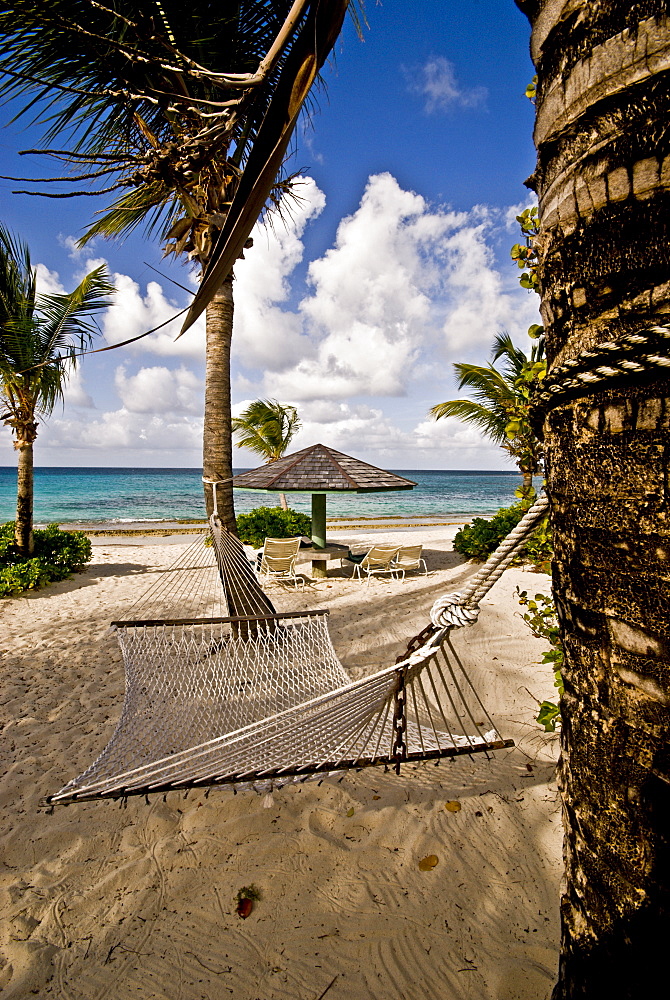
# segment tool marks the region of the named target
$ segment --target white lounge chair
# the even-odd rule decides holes
[[[297,538],[281,539],[266,538],[260,559],[259,574],[270,580],[277,580],[281,582],[293,581],[294,586],[304,587],[304,578],[296,574],[295,569],[297,554],[300,547],[301,539]]]
[[[393,575],[392,561],[400,549],[397,545],[383,545],[376,545],[369,549],[360,562],[355,562],[352,576],[362,580],[364,573],[368,583],[373,575],[380,575],[386,573]]]
[[[401,546],[393,560],[391,568],[395,575],[401,575],[401,579],[404,580],[405,573],[413,571],[422,572],[425,576],[428,573],[426,563],[422,556],[423,545],[417,545],[413,546]]]

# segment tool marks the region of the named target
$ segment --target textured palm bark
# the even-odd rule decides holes
[[[33,442],[29,440],[22,440],[15,443],[15,447],[18,452],[17,483],[17,502],[15,528],[15,542],[22,556],[31,556],[34,550],[33,523]]]
[[[640,997],[666,979],[665,947],[670,926],[670,561],[670,406],[667,379],[644,384],[633,377],[623,390],[592,394],[551,411],[545,423],[547,478],[555,537],[554,587],[566,653],[560,781],[564,804],[566,887],[562,900],[562,951],[555,1000]],[[539,79],[535,136],[539,161],[532,182],[539,196],[542,308],[550,366],[651,323],[670,325],[670,24],[667,2],[656,0],[516,0],[533,24],[531,48]]]
[[[230,376],[230,358],[233,322],[233,278],[230,274],[207,307],[206,314],[206,355],[205,402],[203,440],[203,477],[208,480],[217,480],[222,483],[216,489],[218,512],[225,526],[236,533],[236,525],[231,480],[232,474],[231,399]],[[213,490],[211,486],[204,486],[207,515],[213,512]]]

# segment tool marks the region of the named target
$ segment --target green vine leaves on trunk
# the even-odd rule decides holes
[[[539,232],[538,207],[534,206],[523,211],[515,220],[520,224],[522,233],[525,238],[525,243],[517,243],[512,246],[510,254],[522,271],[519,281],[522,288],[539,293],[539,280],[537,272],[538,258],[538,252],[536,242]]]
[[[526,591],[522,591],[517,587],[516,591],[519,604],[529,609],[521,616],[536,637],[546,639],[550,645],[550,649],[543,652],[541,663],[552,663],[554,670],[554,684],[560,697],[563,693],[564,687],[562,676],[562,669],[564,658],[563,648],[561,643],[556,609],[552,597],[539,593],[531,599]],[[546,700],[541,703],[536,721],[544,727],[545,732],[554,732],[560,719],[560,707],[556,703]]]
[[[530,83],[527,86],[524,92],[524,96],[528,98],[534,105],[537,97],[538,81],[538,76],[536,73],[532,78]]]

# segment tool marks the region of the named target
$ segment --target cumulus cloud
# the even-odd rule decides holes
[[[537,297],[520,290],[512,266],[497,263],[492,247],[507,223],[508,211],[478,206],[465,213],[429,204],[421,195],[403,188],[388,172],[370,177],[357,208],[340,222],[332,247],[304,268],[306,227],[322,212],[326,199],[313,180],[307,178],[285,226],[279,219],[273,228],[255,227],[253,246],[236,266],[234,360],[236,412],[261,395],[297,405],[304,426],[292,444],[292,451],[320,441],[386,467],[498,467],[505,462],[499,450],[487,444],[477,431],[458,422],[422,420],[429,405],[456,393],[448,387],[452,361],[483,361],[496,334],[506,328],[521,344],[528,326],[537,320]],[[53,419],[41,446],[76,447],[126,454],[155,452],[157,464],[172,451],[199,453],[203,391],[201,381],[185,364],[188,357],[204,358],[204,326],[173,343],[179,320],[166,329],[124,350],[124,356],[144,354],[143,364],[135,371],[126,360],[109,380],[119,400],[107,399],[97,420],[85,424]],[[117,301],[101,320],[108,343],[123,341],[174,315],[180,304],[157,280],[142,286],[129,276],[116,273]],[[91,406],[82,383],[73,383],[71,402]],[[58,275],[45,269],[44,280],[56,286]],[[161,356],[160,363],[150,364],[150,354]]]
[[[95,407],[91,396],[84,387],[83,375],[80,367],[75,369],[69,369],[66,378],[63,395],[63,402],[66,407],[70,405],[88,409]]]
[[[481,207],[458,213],[429,205],[420,195],[403,189],[389,173],[370,177],[358,209],[339,224],[334,246],[307,268],[308,293],[294,310],[286,307],[292,272],[301,257],[303,218],[287,236],[268,234],[266,244],[249,251],[238,303],[236,326],[237,359],[246,369],[237,382],[238,391],[272,396],[291,402],[394,396],[410,393],[435,363],[458,359],[489,346],[501,328],[520,333],[537,318],[536,304],[514,287],[514,273],[503,279],[497,269],[490,243],[491,232],[502,224],[495,212]],[[258,295],[263,305],[254,308],[253,295]],[[264,369],[260,378],[253,373],[254,366]]]
[[[469,108],[481,105],[487,97],[486,87],[464,88],[457,81],[453,63],[441,56],[432,56],[418,69],[404,69],[409,91],[425,98],[424,109],[428,114],[447,110],[455,106]]]
[[[163,453],[165,464],[170,465],[169,454],[183,450],[198,453],[202,439],[202,422],[200,418],[183,415],[169,415],[132,412],[125,408],[102,413],[98,419],[84,422],[66,417],[59,419],[52,418],[40,442],[43,454],[49,449],[85,450],[96,453],[102,458],[107,453],[131,452],[141,449],[144,453],[152,451]]]
[[[119,366],[115,373],[115,386],[119,397],[125,408],[131,413],[186,413],[201,414],[203,409],[203,386],[201,380],[191,371],[182,366],[177,371],[172,371],[165,367],[143,367],[136,374],[127,376],[125,366]]]
[[[137,282],[127,275],[116,273],[112,277],[116,290],[113,305],[104,313],[102,325],[105,338],[109,344],[117,344],[130,339],[171,320],[160,330],[126,348],[133,353],[149,353],[170,357],[204,357],[204,319],[200,319],[189,332],[176,341],[184,316],[172,319],[183,308],[173,299],[167,297],[161,285],[156,281],[149,281],[143,294]]]
[[[361,395],[402,395],[408,371],[415,361],[423,330],[430,324],[431,302],[429,294],[441,279],[429,260],[435,245],[459,222],[460,216],[449,212],[430,213],[422,196],[403,190],[389,173],[371,177],[357,211],[340,222],[334,247],[309,265],[307,282],[313,291],[300,302],[298,310],[302,344],[301,357],[291,366],[284,364],[265,378],[266,390],[280,397],[302,400],[325,398],[341,399]]]
[[[529,295],[514,287],[514,271],[503,277],[496,268],[492,249],[487,241],[490,220],[486,219],[478,224],[464,227],[450,239],[445,256],[445,280],[450,292],[442,327],[446,350],[454,353],[491,343],[496,333],[503,329],[520,332],[537,320],[538,302],[536,295]]]
[[[51,270],[41,263],[38,263],[36,267],[36,293],[46,295],[59,294],[63,294],[66,290],[62,284],[58,272]]]
[[[291,367],[303,357],[313,353],[312,343],[303,333],[301,316],[282,305],[288,301],[291,290],[288,278],[303,258],[304,246],[301,238],[308,222],[319,215],[325,206],[325,197],[312,178],[302,178],[295,189],[299,200],[289,202],[285,219],[276,218],[272,226],[257,224],[252,232],[253,248],[245,252],[245,259],[238,261],[235,267],[234,297],[235,301],[233,350],[247,367],[268,367],[275,371]]]

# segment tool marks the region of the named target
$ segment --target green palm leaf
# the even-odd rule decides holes
[[[514,458],[524,477],[524,489],[541,468],[543,449],[530,421],[529,401],[538,376],[532,367],[542,356],[542,342],[533,346],[530,357],[514,345],[508,333],[497,334],[492,349],[492,362],[485,366],[457,362],[453,367],[458,380],[458,388],[466,390],[474,398],[448,401],[434,405],[428,412],[436,419],[454,417],[477,427],[492,441]]]
[[[238,447],[245,447],[269,461],[275,461],[281,458],[301,424],[295,407],[281,404],[275,400],[258,400],[251,403],[240,416],[232,419],[232,427]]]
[[[453,417],[476,426],[481,430],[496,444],[502,444],[505,440],[505,429],[507,422],[506,418],[483,405],[469,400],[455,400],[437,404],[428,412],[437,419],[449,417]]]

